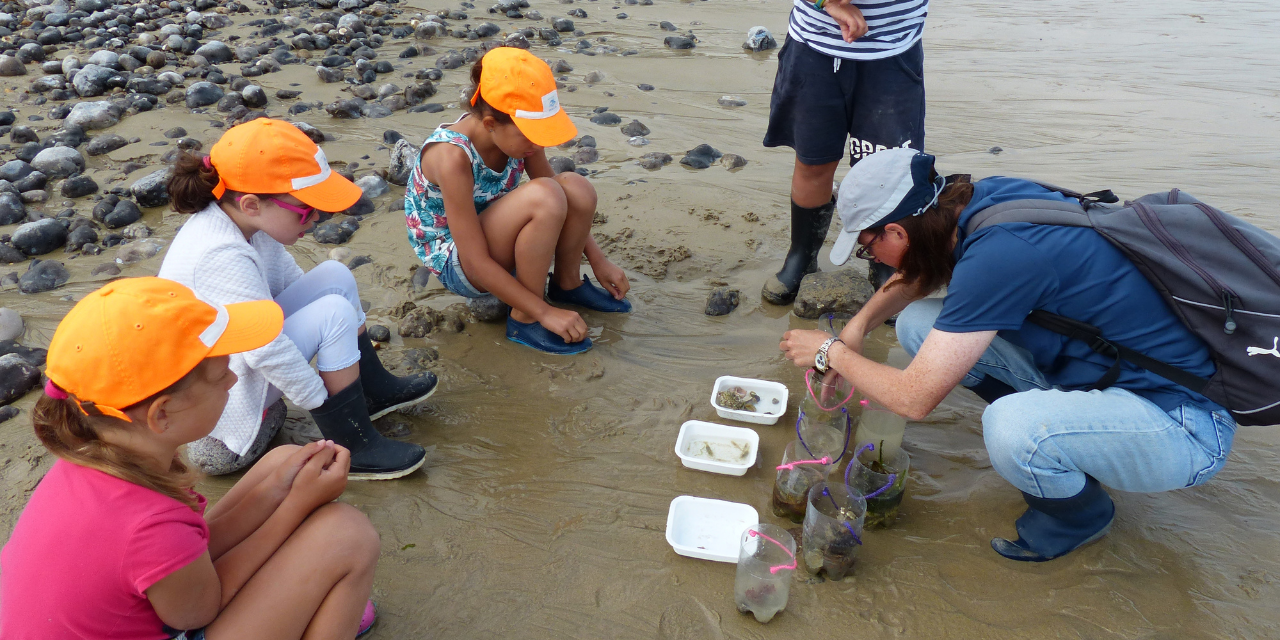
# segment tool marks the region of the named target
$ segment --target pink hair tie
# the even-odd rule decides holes
[[[69,395],[55,384],[52,380],[47,380],[44,389],[45,393],[50,397],[57,400],[63,400],[68,399]]]
[[[211,156],[203,156],[202,163],[205,169],[210,170],[214,167],[213,166],[211,160]]]

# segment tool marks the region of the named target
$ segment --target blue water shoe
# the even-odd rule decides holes
[[[620,313],[631,312],[632,306],[627,299],[617,300],[604,288],[594,285],[588,277],[584,275],[582,284],[574,289],[566,290],[559,288],[553,280],[549,283],[547,297],[551,302],[574,305],[601,312]]]
[[[506,337],[510,340],[549,354],[558,355],[572,355],[586,352],[592,348],[592,342],[590,338],[585,338],[582,342],[569,343],[537,322],[527,323],[521,323],[509,317],[507,321]]]

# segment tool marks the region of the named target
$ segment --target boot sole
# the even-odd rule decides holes
[[[347,479],[354,481],[370,481],[391,480],[400,478],[410,474],[422,467],[425,463],[425,456],[415,464],[410,467],[400,470],[385,472],[350,472]]]
[[[389,414],[422,402],[430,398],[439,389],[439,384],[437,380],[437,384],[429,392],[424,395],[392,406],[370,415],[370,421],[376,420]]]
[[[1060,554],[1052,556],[1034,555],[1030,555],[1019,557],[1012,557],[1000,552],[996,545],[996,540],[1002,540],[1006,543],[1017,548],[1021,548],[1006,539],[1000,538],[993,539],[991,542],[993,548],[998,554],[1007,559],[1020,562],[1045,562],[1060,558],[1097,541],[1106,536],[1109,532],[1114,522],[1114,515],[1112,520],[1106,524],[1103,528],[1076,546]]]

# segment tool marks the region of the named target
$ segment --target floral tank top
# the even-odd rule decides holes
[[[421,172],[421,150],[414,165],[406,191],[405,204],[408,239],[416,255],[433,274],[439,275],[454,251],[455,247],[448,225],[442,194],[439,186],[428,181]],[[425,142],[422,149],[431,144],[441,142],[457,145],[466,152],[472,163],[474,185],[473,196],[476,212],[481,213],[491,203],[515,189],[525,168],[523,159],[510,158],[502,172],[496,172],[488,167],[467,136],[447,128],[461,122],[461,117],[453,123],[439,126]]]

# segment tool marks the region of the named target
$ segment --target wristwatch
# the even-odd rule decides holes
[[[815,356],[815,363],[814,368],[818,373],[825,374],[829,369],[828,351],[832,344],[842,341],[837,337],[833,337],[826,340],[818,349]]]

